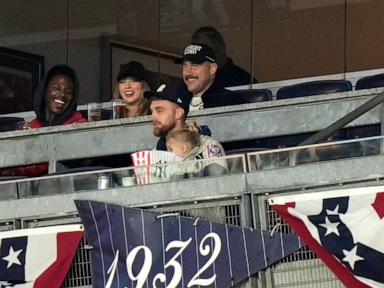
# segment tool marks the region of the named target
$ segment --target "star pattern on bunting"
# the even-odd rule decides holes
[[[339,205],[335,205],[337,206],[332,210],[328,209],[326,209],[326,213],[329,215],[337,215],[341,214],[339,212]]]
[[[2,259],[8,262],[7,267],[8,270],[12,265],[21,265],[21,263],[18,258],[19,254],[23,251],[22,249],[15,251],[14,250],[12,246],[10,246],[9,252],[8,256],[3,257]]]
[[[322,210],[316,214],[308,215],[308,219],[316,228],[314,235],[318,235],[319,244],[329,253],[334,257],[338,259],[343,267],[353,273],[353,275],[367,278],[380,283],[384,283],[384,273],[382,273],[382,268],[384,264],[384,254],[381,250],[375,249],[380,246],[370,246],[365,243],[360,241],[358,237],[352,233],[351,221],[346,221],[342,219],[351,219],[351,213],[349,209],[350,197],[338,197],[323,200]],[[384,192],[378,192],[375,198],[375,201],[370,203],[374,208],[377,214],[384,216]],[[374,233],[368,229],[365,233]],[[383,221],[383,218],[378,218],[378,221]]]
[[[364,260],[364,258],[357,255],[357,251],[358,245],[354,246],[352,250],[350,251],[344,249],[342,250],[345,256],[342,260],[348,263],[352,269],[353,271],[355,268],[355,263],[358,261]]]
[[[325,223],[323,224],[318,224],[321,226],[327,229],[325,235],[323,236],[325,236],[329,235],[333,233],[337,235],[338,236],[340,236],[339,232],[337,227],[340,225],[340,222],[334,222],[334,223],[330,221],[328,217],[325,217]]]

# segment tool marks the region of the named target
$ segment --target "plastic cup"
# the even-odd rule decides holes
[[[113,119],[117,119],[126,118],[127,116],[126,105],[124,100],[122,99],[116,99],[112,101],[113,113]]]
[[[90,103],[87,105],[88,113],[88,121],[100,121],[101,119],[101,112],[102,104],[100,103]]]
[[[103,115],[103,119],[105,116],[105,119],[113,119],[113,103],[111,102],[104,102],[102,105]]]
[[[126,176],[121,178],[122,184],[122,186],[129,187],[127,186],[132,186],[136,185],[136,177],[132,176]]]

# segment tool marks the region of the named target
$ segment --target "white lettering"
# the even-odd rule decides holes
[[[197,45],[190,45],[186,47],[184,51],[184,55],[194,54],[192,55],[194,55],[198,53],[202,48],[201,46]]]
[[[127,256],[126,261],[126,267],[128,275],[131,280],[136,282],[135,288],[140,288],[144,287],[152,267],[153,262],[152,251],[146,246],[143,245],[135,247]],[[207,233],[201,241],[199,247],[199,253],[203,256],[207,256],[211,253],[210,257],[208,260],[190,280],[187,285],[187,287],[198,286],[203,287],[207,287],[212,285],[216,279],[217,275],[214,273],[209,279],[199,279],[200,275],[203,273],[212,265],[219,255],[221,251],[221,240],[218,234],[214,233]],[[186,241],[180,241],[178,240],[172,241],[167,245],[165,253],[173,249],[178,249],[172,258],[165,264],[164,269],[172,268],[173,271],[172,276],[168,284],[165,288],[173,288],[180,287],[180,283],[183,275],[183,268],[177,259],[191,243],[192,238],[190,238]],[[115,257],[107,272],[109,276],[105,288],[110,288],[114,280],[117,268],[119,255],[119,251],[117,249]],[[142,250],[144,253],[144,261],[139,272],[135,275],[133,271],[133,265],[138,254]],[[167,280],[165,273],[157,273],[153,279],[152,284],[152,288],[157,288],[157,282],[166,283]],[[210,244],[204,244],[209,240],[213,240],[213,249]]]

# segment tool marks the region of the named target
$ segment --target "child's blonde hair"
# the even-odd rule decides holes
[[[193,148],[200,145],[200,131],[195,121],[190,121],[185,128],[181,129],[182,130],[173,131],[167,134],[166,139],[166,141],[172,138],[185,143],[189,143],[192,148]]]

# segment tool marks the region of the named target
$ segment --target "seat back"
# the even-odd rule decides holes
[[[24,121],[24,118],[18,117],[7,117],[3,116],[5,117],[0,117],[0,132],[12,131],[17,129],[17,127],[18,123]]]
[[[238,93],[242,95],[242,98],[243,100],[245,102],[240,104],[248,103],[252,103],[264,101],[271,101],[272,99],[272,93],[270,90],[266,89],[248,89],[244,90],[240,90],[236,91]]]
[[[367,76],[360,79],[356,82],[356,84],[355,89],[357,90],[375,88],[380,87],[384,87],[384,73],[380,74],[379,74],[371,76]]]
[[[272,94],[270,90],[264,89],[248,89],[250,90],[245,90],[227,91],[226,93],[216,94],[212,94],[204,96],[204,107],[207,108],[227,106],[238,105],[262,101],[271,100],[272,98]]]
[[[316,95],[334,93],[340,92],[351,91],[352,89],[352,85],[350,81],[346,80],[322,80],[318,81],[314,81],[302,83],[297,84],[280,88],[277,92],[276,99],[283,99]]]

